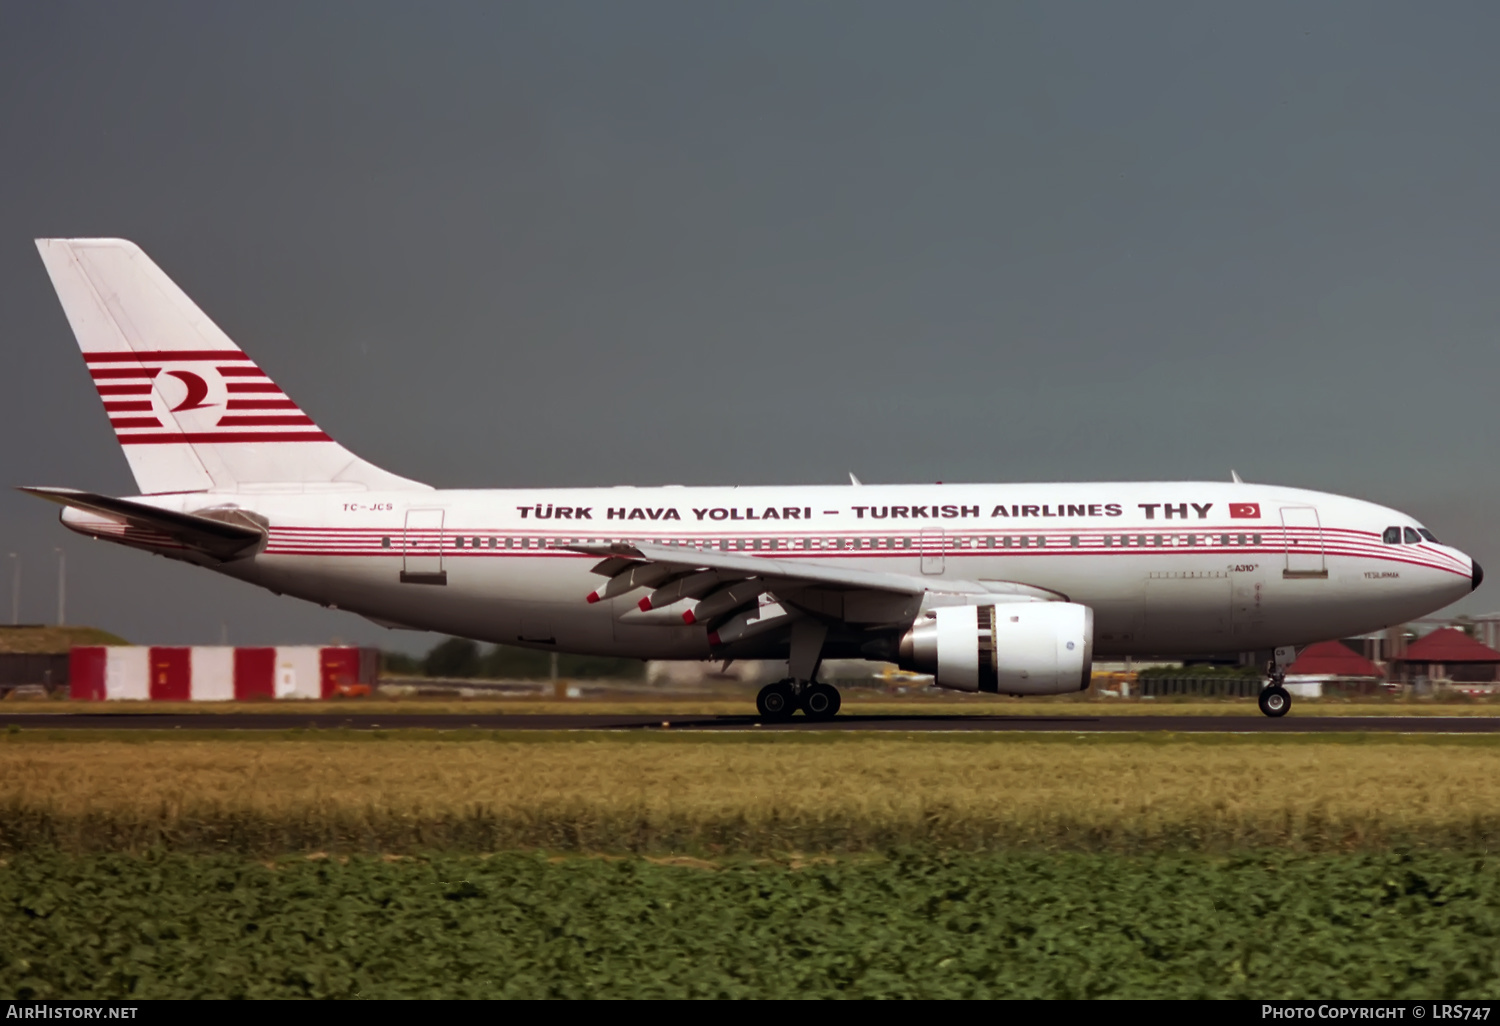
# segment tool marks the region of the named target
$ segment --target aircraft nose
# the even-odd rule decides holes
[[[1471,591],[1476,590],[1481,584],[1484,578],[1484,573],[1481,566],[1475,561],[1471,560],[1472,570],[1471,578],[1472,582]]]

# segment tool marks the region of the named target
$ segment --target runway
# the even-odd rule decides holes
[[[275,713],[103,713],[35,714],[0,712],[0,728],[16,727],[25,730],[200,731],[375,731],[414,729],[445,731],[592,731],[615,732],[674,730],[727,732],[806,731],[835,732],[1204,733],[1284,734],[1289,733],[1500,734],[1500,716],[1343,716],[1291,715],[1277,720],[1257,715],[1118,715],[1096,716],[1070,715],[842,715],[829,722],[811,722],[799,716],[785,723],[767,723],[754,716],[645,714],[485,714]]]

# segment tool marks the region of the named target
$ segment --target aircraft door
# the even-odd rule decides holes
[[[945,531],[940,528],[925,528],[920,531],[921,570],[923,574],[940,575],[945,572]]]
[[[443,533],[444,513],[443,509],[413,509],[407,511],[403,536],[403,568],[399,579],[404,583],[446,585],[446,575],[443,565]]]
[[[1318,513],[1315,507],[1283,507],[1281,511],[1285,560],[1284,578],[1327,578],[1323,538]]]

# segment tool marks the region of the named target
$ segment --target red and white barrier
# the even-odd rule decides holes
[[[296,646],[253,648],[207,646],[185,647],[92,646],[72,648],[70,655],[70,698],[86,700],[219,701],[269,699],[327,699],[346,692],[355,685],[374,686],[378,668],[378,651],[369,648]]]

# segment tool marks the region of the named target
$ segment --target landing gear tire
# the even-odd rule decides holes
[[[841,706],[841,697],[836,687],[823,683],[813,683],[805,688],[800,698],[803,711],[810,720],[832,720],[837,714]]]
[[[1291,704],[1291,696],[1285,688],[1277,684],[1262,689],[1258,698],[1259,707],[1263,714],[1269,717],[1276,718],[1283,716],[1289,711]]]
[[[758,713],[765,720],[778,722],[790,719],[798,707],[797,698],[789,681],[779,681],[767,685],[761,689],[757,696],[756,703]]]

